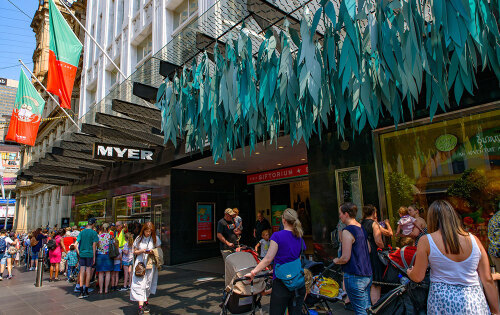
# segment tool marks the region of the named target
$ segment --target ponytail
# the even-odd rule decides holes
[[[303,236],[304,232],[303,231],[302,225],[299,219],[296,211],[290,208],[287,208],[283,213],[283,219],[292,226],[292,232],[294,236],[299,238]]]

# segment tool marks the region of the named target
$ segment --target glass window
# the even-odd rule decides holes
[[[426,209],[436,199],[446,199],[453,205],[468,230],[480,238],[484,245],[487,245],[487,221],[498,210],[500,199],[500,109],[488,112],[473,114],[453,119],[445,120],[386,133],[379,135],[383,172],[383,176],[388,212],[393,224],[398,220],[398,208],[414,203]]]
[[[137,221],[143,223],[151,220],[151,191],[147,191],[131,194],[125,195],[113,198],[115,215],[116,216],[115,221],[119,221],[118,220],[126,222]]]
[[[197,0],[191,1],[193,0],[185,0],[175,9],[174,14],[174,20],[173,27],[174,31],[176,29],[189,19],[192,15],[196,14],[198,9],[198,2]]]
[[[123,24],[124,16],[124,0],[118,0],[118,9],[117,28],[117,33],[121,32]]]
[[[104,199],[102,200],[76,205],[73,211],[73,220],[75,223],[80,222],[86,222],[89,218],[94,217],[101,221],[106,221],[106,200]],[[77,224],[80,225],[85,225],[83,224]]]
[[[96,37],[96,42],[102,45],[101,40],[101,34],[102,18],[102,14],[101,14],[98,19],[98,23],[97,25],[95,39]]]
[[[111,0],[109,9],[108,18],[108,45],[112,43],[112,41],[114,38],[114,33],[115,13],[115,0]]]
[[[152,49],[152,35],[150,35],[140,43],[137,47],[137,58],[136,62],[138,63],[144,59],[147,55],[151,53]]]
[[[136,15],[134,14],[140,10],[140,0],[133,0],[133,14]]]

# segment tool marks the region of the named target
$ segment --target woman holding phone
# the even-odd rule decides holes
[[[139,305],[139,315],[149,312],[149,308],[148,299],[150,294],[155,294],[156,292],[158,276],[158,269],[155,264],[151,269],[146,269],[145,275],[140,277],[136,276],[134,271],[137,265],[141,262],[147,265],[147,261],[148,255],[152,254],[153,249],[161,246],[161,242],[159,238],[156,234],[156,230],[152,222],[148,222],[143,225],[138,237],[135,240],[133,246],[133,251],[136,258],[132,273],[133,273],[130,295],[131,301],[137,301]]]

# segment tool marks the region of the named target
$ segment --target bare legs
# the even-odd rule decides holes
[[[99,283],[100,293],[108,293],[109,284],[110,282],[111,272],[107,271],[109,272],[98,272]]]
[[[380,299],[381,295],[381,286],[374,285],[372,284],[370,291],[370,296],[372,305],[374,304]]]
[[[130,286],[131,285],[132,275],[131,277],[132,266],[130,265],[128,266],[123,266],[124,274],[124,287]]]

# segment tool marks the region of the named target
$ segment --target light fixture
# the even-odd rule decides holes
[[[283,149],[285,147],[283,146],[279,146],[278,149]]]
[[[198,166],[198,169],[202,169],[203,167],[202,166]]]
[[[246,173],[246,171],[244,170],[242,170],[242,173]]]
[[[232,158],[233,161],[237,160],[235,159],[237,158]]]
[[[307,159],[303,158],[302,157],[301,161],[305,161]]]
[[[219,165],[219,162],[216,162],[215,165]]]
[[[282,164],[283,163],[278,163],[277,166],[281,166]]]
[[[256,155],[259,155],[261,153],[259,152],[255,152]]]

